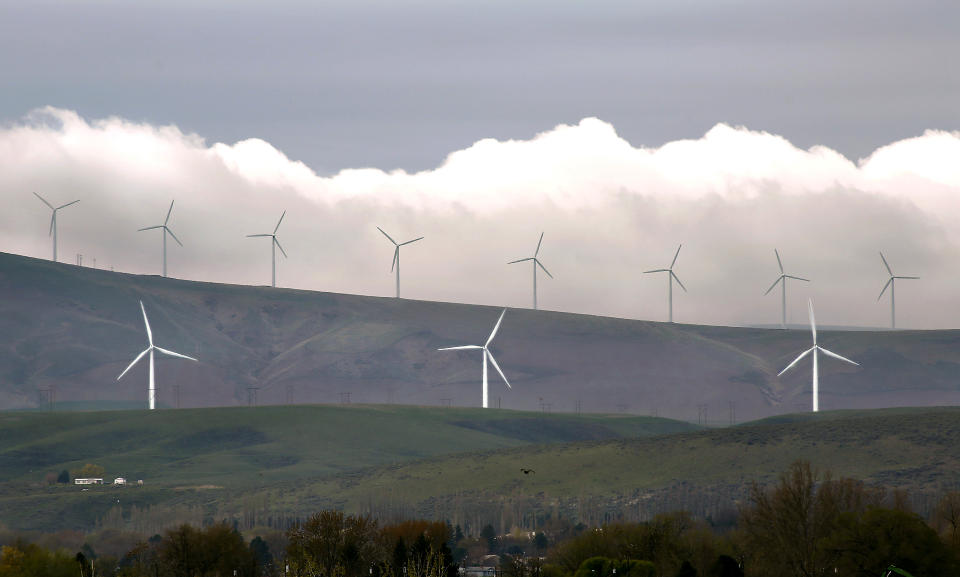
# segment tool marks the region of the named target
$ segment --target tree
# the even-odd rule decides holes
[[[74,478],[103,478],[105,469],[102,466],[90,463],[87,463],[73,474]]]
[[[376,523],[368,517],[345,516],[341,511],[324,511],[314,515],[301,525],[292,527],[287,532],[288,539],[287,556],[296,575],[320,574],[326,576],[342,575],[346,577],[357,577],[368,574],[372,566],[384,563],[385,557]]]
[[[69,484],[71,479],[69,471],[65,469],[59,473],[56,480],[58,482],[56,483]]]
[[[496,543],[496,532],[491,524],[487,524],[481,529],[480,536],[487,544],[488,552],[491,553],[494,551]]]

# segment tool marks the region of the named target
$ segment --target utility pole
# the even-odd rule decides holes
[[[179,409],[180,407],[180,387],[179,383],[174,385],[176,404],[176,408]]]
[[[248,393],[248,406],[257,406],[257,392],[260,387],[252,386],[247,387]]]
[[[735,403],[732,401],[729,402],[730,420],[730,425],[732,426],[736,423],[735,416]]]
[[[339,393],[340,399],[340,404],[350,404],[350,400],[351,392],[341,392]]]
[[[444,407],[448,408],[452,406],[452,399],[450,398],[441,398],[441,405]]]
[[[286,385],[286,405],[292,405],[293,403],[294,388],[293,385]]]

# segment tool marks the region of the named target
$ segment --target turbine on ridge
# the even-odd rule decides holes
[[[528,261],[532,261],[533,283],[533,309],[537,311],[537,267],[539,266],[551,279],[553,278],[551,274],[542,264],[537,258],[541,245],[544,234],[542,231],[534,256],[513,261],[508,262],[507,264],[513,264]]]
[[[793,279],[808,282],[810,282],[809,279],[799,277],[785,274],[777,249],[775,249],[775,253],[777,260],[779,269],[781,274],[773,284],[767,290],[764,295],[769,294],[778,283],[781,283],[782,295],[782,314],[781,327],[785,329],[786,327],[786,299],[785,295],[786,291],[786,279]]]
[[[673,323],[672,296],[672,287],[674,279],[685,292],[687,291],[681,281],[673,271],[673,268],[677,260],[682,244],[679,245],[672,262],[669,268],[644,271],[644,274],[662,272],[668,272],[668,298],[669,322]]]
[[[507,309],[504,309],[487,340],[484,345],[470,345],[441,348],[437,351],[454,350],[482,350],[483,354],[482,385],[482,404],[483,408],[488,408],[488,400],[489,396],[488,383],[488,372],[487,363],[488,359],[502,378],[507,387],[513,389],[494,358],[488,347],[494,338],[498,330]]]
[[[155,350],[167,355],[195,361],[198,359],[155,346],[153,342],[152,333],[142,300],[141,299],[140,304],[143,315],[148,341],[148,348],[139,354],[117,378],[118,381],[145,355],[149,353],[149,385],[148,389],[149,409],[154,411],[155,407],[155,389],[154,366],[154,352]]]
[[[33,194],[52,210],[52,214],[50,224],[50,229],[48,235],[53,237],[53,255],[52,260],[57,263],[57,246],[58,242],[57,231],[57,211],[73,204],[78,203],[80,199],[55,207],[37,193],[33,191]]]
[[[895,318],[895,279],[903,279],[916,280],[921,277],[909,276],[895,276],[881,251],[880,255],[884,265],[889,275],[888,281],[884,286],[877,300],[879,301],[889,285],[891,296],[891,328],[896,329]]]
[[[166,258],[167,250],[166,235],[169,234],[182,248],[183,245],[168,226],[174,203],[173,199],[163,224],[138,229],[138,231],[143,231],[155,229],[162,229],[162,276],[167,277],[167,267]]]
[[[253,237],[271,237],[271,263],[272,267],[271,286],[275,288],[276,264],[276,248],[279,248],[283,256],[287,259],[287,255],[277,239],[277,231],[285,215],[285,210],[281,216],[273,232],[272,233],[256,234],[247,235],[248,238]]]
[[[812,389],[812,408],[813,412],[818,412],[819,408],[818,364],[818,351],[822,352],[828,356],[838,359],[851,364],[859,366],[859,364],[853,361],[821,347],[817,343],[817,337],[812,300],[808,300],[808,308],[813,342],[813,346],[802,353],[792,362],[777,375],[779,377],[795,365],[803,358],[810,353],[813,352]]]
[[[419,237],[399,244],[382,229],[378,226],[377,228],[395,247],[391,269],[392,273],[395,269],[396,275],[396,298],[400,298],[400,247],[406,245],[416,242],[424,238],[425,237]]]

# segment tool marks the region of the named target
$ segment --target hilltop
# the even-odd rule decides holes
[[[137,300],[145,302],[158,345],[200,358],[200,363],[157,357],[158,407],[203,407],[259,404],[339,403],[480,406],[480,357],[474,352],[436,352],[438,347],[483,342],[500,312],[493,307],[207,283],[111,272],[0,253],[0,409],[37,408],[53,397],[59,410],[145,407],[147,370],[144,362],[117,383],[116,377],[147,344]],[[723,424],[804,410],[810,405],[810,368],[804,365],[779,379],[775,374],[810,343],[808,331],[683,325],[553,312],[510,309],[492,346],[497,359],[513,385],[512,391],[491,376],[491,405],[534,411],[628,412],[697,421],[701,406],[706,408],[707,420]],[[821,364],[821,409],[960,404],[960,331],[821,331],[821,343],[863,364],[859,369],[825,359]]]

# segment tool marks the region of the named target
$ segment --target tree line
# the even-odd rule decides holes
[[[0,577],[94,577],[112,575],[126,577],[456,577],[463,569],[479,575],[478,566],[493,567],[499,577],[825,577],[829,575],[881,577],[894,565],[902,576],[931,577],[960,575],[960,493],[945,494],[928,520],[912,511],[909,496],[815,470],[807,462],[795,462],[772,487],[753,484],[733,523],[718,525],[684,512],[662,513],[645,522],[619,522],[592,526],[553,519],[538,530],[502,532],[487,524],[476,536],[466,536],[460,527],[443,521],[412,520],[382,523],[366,515],[348,515],[338,511],[322,511],[285,529],[247,539],[234,525],[222,522],[201,527],[184,524],[122,546],[111,553],[97,552],[87,542],[78,550],[11,539],[0,548]]]

